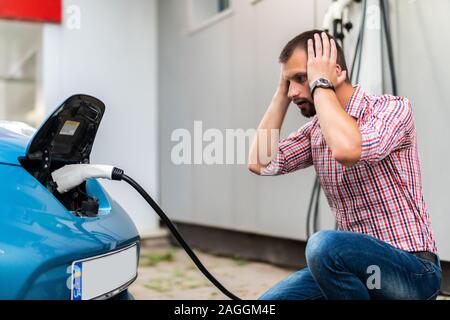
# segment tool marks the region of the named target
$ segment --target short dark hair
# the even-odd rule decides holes
[[[287,43],[281,52],[279,59],[279,63],[286,63],[292,55],[295,49],[299,48],[305,50],[307,53],[307,45],[308,39],[312,39],[315,46],[314,34],[318,33],[319,35],[325,31],[321,30],[315,29],[308,31],[304,32],[298,35]],[[334,39],[336,44],[337,50],[337,64],[340,65],[341,69],[347,71],[347,76],[348,74],[348,70],[347,65],[345,59],[344,53],[341,46],[339,44],[334,38],[334,37],[327,33],[329,39]],[[346,80],[349,81],[348,76]]]

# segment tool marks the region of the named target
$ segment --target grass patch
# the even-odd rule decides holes
[[[150,253],[141,255],[140,260],[140,266],[155,266],[162,262],[170,262],[174,261],[174,250],[169,250],[171,251]]]
[[[165,292],[169,291],[173,289],[173,286],[171,281],[167,279],[155,279],[144,285],[145,288],[155,291],[160,292]]]
[[[187,273],[180,269],[175,269],[173,273],[174,277],[181,278],[185,276],[186,274]]]
[[[237,256],[232,258],[235,264],[239,266],[244,266],[248,264],[249,262],[248,260],[242,257]]]

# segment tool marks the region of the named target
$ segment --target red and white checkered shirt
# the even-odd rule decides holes
[[[360,161],[352,167],[345,167],[335,160],[323,137],[317,116],[286,138],[280,141],[277,155],[262,173],[264,175],[281,175],[314,165],[330,207],[338,222],[338,230],[345,230],[367,234],[382,240],[397,248],[410,252],[423,251],[438,253],[433,238],[429,215],[423,198],[419,157],[417,149],[416,131],[409,99],[387,95],[380,96],[368,95],[357,85],[346,109],[348,114],[355,118],[360,129],[362,140],[362,152]]]

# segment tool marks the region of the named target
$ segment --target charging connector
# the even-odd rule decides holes
[[[79,164],[74,164],[70,165],[67,165],[51,173],[53,179],[56,184],[58,193],[64,193],[76,187],[88,179],[93,178],[100,178],[107,179],[111,180],[115,168],[113,166],[103,165]]]

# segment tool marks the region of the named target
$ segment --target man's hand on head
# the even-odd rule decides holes
[[[278,86],[276,91],[275,96],[285,101],[289,104],[291,102],[289,96],[288,98],[289,85],[289,81],[284,78],[283,73],[283,68],[281,68]]]
[[[331,81],[335,88],[345,81],[347,76],[346,71],[338,73],[337,66],[337,48],[334,39],[330,40],[325,32],[322,32],[321,35],[317,34],[314,35],[314,43],[312,39],[308,39],[308,46],[307,50],[308,56],[307,69],[308,81],[310,85],[316,80],[320,78],[324,78]]]

